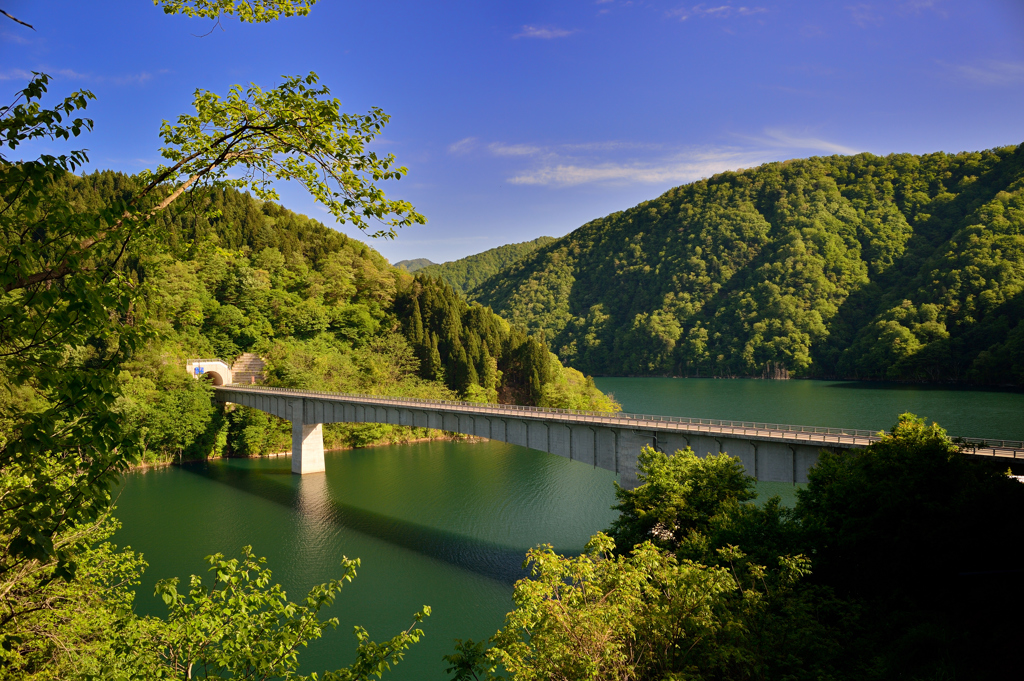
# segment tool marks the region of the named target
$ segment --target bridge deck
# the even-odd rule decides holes
[[[399,398],[278,388],[254,385],[230,385],[215,388],[219,391],[254,394],[272,394],[283,397],[310,398],[335,402],[384,407],[396,407],[480,416],[488,416],[562,423],[569,425],[591,425],[617,429],[689,434],[838,448],[861,448],[882,438],[878,431],[751,422],[620,413],[615,414],[561,409],[412,398]],[[1024,459],[1024,442],[973,438],[953,438],[967,454],[989,457]]]

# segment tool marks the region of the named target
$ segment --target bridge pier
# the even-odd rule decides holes
[[[291,469],[293,473],[303,475],[325,471],[323,438],[322,431],[323,423],[304,424],[295,419],[292,423],[292,454]]]
[[[286,404],[284,417],[289,419],[292,424],[292,450],[291,469],[294,474],[305,475],[325,471],[323,437],[323,420],[314,421],[316,408],[315,404],[307,405],[305,400],[301,398],[289,398]],[[312,407],[309,420],[306,417],[307,407]]]

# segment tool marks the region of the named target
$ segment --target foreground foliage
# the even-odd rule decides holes
[[[548,546],[528,553],[531,577],[516,584],[515,605],[503,628],[487,642],[459,641],[447,661],[454,679],[792,679],[1009,678],[1016,668],[1014,641],[1022,599],[1017,584],[1024,534],[1017,520],[1024,511],[1024,487],[985,461],[973,461],[958,452],[938,426],[905,414],[889,434],[864,450],[822,455],[793,509],[782,508],[777,497],[755,505],[752,478],[744,475],[739,461],[724,454],[699,458],[687,449],[670,456],[647,448],[640,457],[640,487],[616,490],[621,514],[607,535],[597,534],[581,557],[560,557]]]
[[[377,109],[364,116],[345,115],[314,74],[289,78],[272,90],[234,88],[225,99],[207,91],[196,91],[195,112],[161,128],[168,163],[91,202],[76,192],[71,174],[89,160],[83,151],[13,160],[6,156],[28,140],[70,140],[93,126],[81,113],[94,96],[83,90],[44,108],[49,76],[36,74],[0,117],[0,319],[0,678],[296,678],[297,651],[336,620],[319,620],[318,611],[332,602],[342,580],[319,586],[301,604],[292,604],[248,550],[241,561],[210,557],[214,586],[195,578],[186,597],[170,581],[159,587],[171,609],[168,619],[137,618],[132,611],[132,589],[144,564],[139,557],[106,541],[116,524],[110,519],[111,489],[121,473],[140,461],[153,443],[179,453],[206,433],[215,414],[204,386],[180,376],[167,382],[166,343],[169,329],[150,310],[162,310],[159,274],[177,251],[159,221],[183,197],[244,184],[264,199],[275,197],[267,178],[300,181],[339,218],[383,236],[422,218],[406,202],[389,200],[375,183],[400,177],[406,170],[364,148],[388,119]],[[177,0],[163,3],[165,12],[210,17],[235,14],[248,23],[308,12],[307,0],[246,2]],[[422,633],[415,625],[385,644],[371,643],[360,629],[357,661],[325,678],[351,679],[383,674]],[[195,309],[181,314],[185,325],[195,324]],[[131,373],[132,367],[149,366],[149,377]],[[344,580],[353,577],[354,564],[346,563]]]
[[[430,612],[429,606],[414,615],[411,627],[382,644],[370,641],[367,632],[357,625],[354,633],[359,642],[355,662],[347,668],[310,677],[297,674],[299,650],[320,637],[325,629],[337,627],[337,617],[320,620],[319,611],[332,605],[343,585],[355,578],[359,560],[342,559],[343,576],[312,588],[300,603],[289,602],[281,586],[271,582],[271,572],[251,552],[251,547],[244,547],[241,559],[227,559],[219,553],[206,558],[213,581],[208,587],[200,576],[192,576],[187,594],[177,592],[177,578],[158,582],[155,590],[169,607],[167,618],[128,619],[115,637],[114,665],[103,673],[128,678],[324,679],[328,681],[347,681],[379,676],[403,658],[405,650],[424,635],[417,626]]]

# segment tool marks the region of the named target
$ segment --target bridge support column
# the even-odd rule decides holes
[[[291,469],[293,473],[301,475],[325,471],[322,426],[322,422],[306,423],[307,419],[306,406],[311,407],[308,420],[314,421],[315,404],[307,405],[304,399],[289,398],[287,402],[285,412],[292,424],[292,454]]]
[[[303,475],[325,471],[322,423],[310,424],[304,424],[297,419],[292,421],[292,452],[291,469],[293,473]]]
[[[323,413],[317,418],[315,402],[306,403],[305,399],[290,397],[285,406],[285,418],[292,422],[292,472],[301,475],[324,472],[324,424],[316,421],[323,421],[324,417]],[[314,421],[314,423],[306,423],[306,421]]]

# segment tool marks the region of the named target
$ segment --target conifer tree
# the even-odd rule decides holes
[[[430,333],[429,371],[429,379],[440,381],[444,381],[445,377],[444,372],[443,365],[438,347],[438,340],[436,334]]]
[[[412,317],[410,325],[410,330],[411,340],[415,346],[421,346],[424,342],[424,332],[420,307],[417,297],[413,297],[413,308]]]
[[[500,379],[500,373],[497,368],[497,362],[489,353],[487,345],[484,344],[482,350],[483,355],[482,360],[482,370],[480,374],[480,385],[486,390],[496,390]]]

